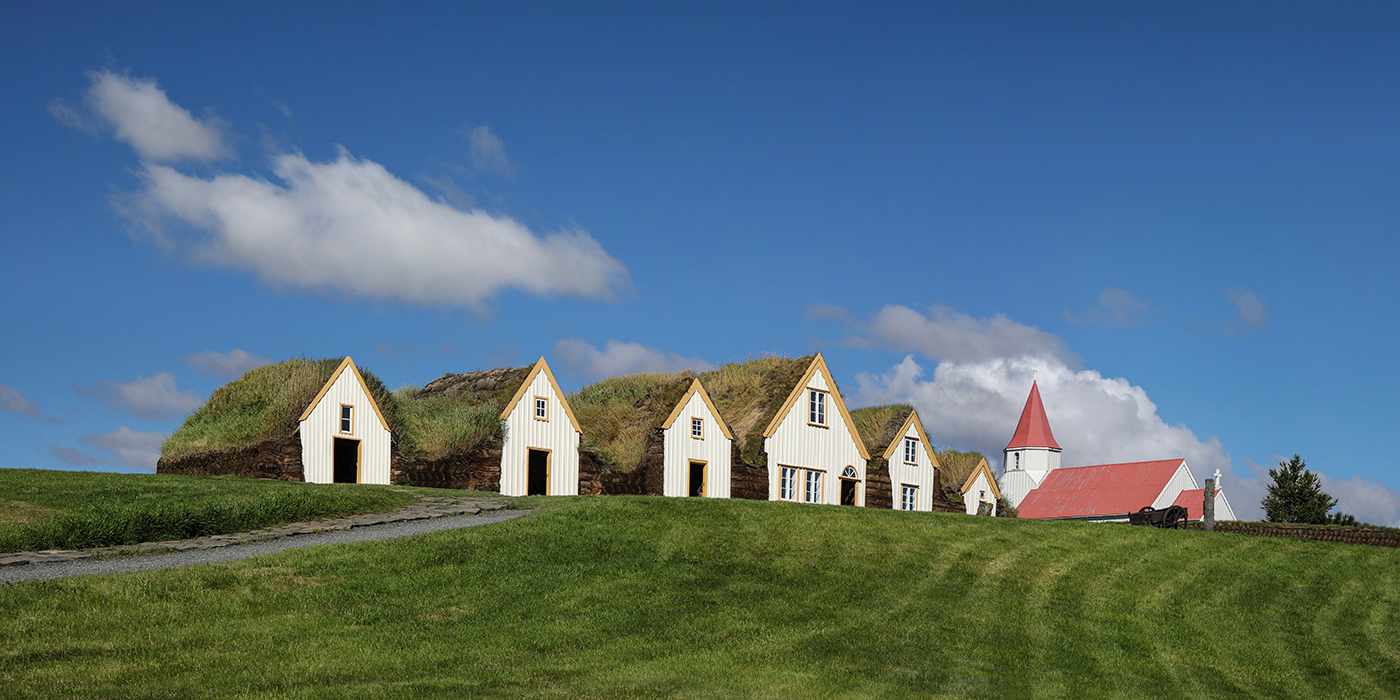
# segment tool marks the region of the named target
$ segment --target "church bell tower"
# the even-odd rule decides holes
[[[1015,432],[1004,452],[1003,474],[1000,483],[1001,491],[1013,507],[1017,507],[1030,491],[1038,486],[1050,472],[1060,466],[1061,449],[1054,437],[1042,402],[1037,383],[1033,382],[1030,392]]]

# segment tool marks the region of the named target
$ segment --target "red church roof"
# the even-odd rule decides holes
[[[1059,450],[1060,446],[1055,440],[1048,421],[1036,383],[1034,382],[1015,432],[1006,449],[1012,449],[1026,447],[1047,447]]]
[[[1048,474],[1044,482],[1030,492],[1017,508],[1019,518],[1053,518],[1127,514],[1153,504],[1183,463],[1181,459],[1166,460],[1054,469]],[[1194,512],[1198,518],[1202,496],[1197,493]]]

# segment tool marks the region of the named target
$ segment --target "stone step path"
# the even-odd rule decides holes
[[[387,512],[364,514],[326,520],[294,523],[239,533],[208,536],[193,539],[123,545],[84,550],[47,550],[36,552],[0,553],[0,566],[14,566],[127,556],[214,549],[235,545],[248,544],[304,535],[398,523],[486,513],[511,508],[505,497],[496,499],[473,496],[429,496],[415,503]]]

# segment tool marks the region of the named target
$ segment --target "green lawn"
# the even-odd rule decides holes
[[[522,696],[667,697],[1383,697],[1400,689],[1400,551],[1210,533],[757,502],[626,497],[580,497],[519,500],[537,513],[508,523],[400,540],[307,549],[231,564],[0,587],[0,695],[18,697],[245,697],[249,698]]]
[[[231,533],[302,520],[388,510],[417,501],[416,495],[391,487],[304,484],[226,476],[143,475],[0,468],[0,552],[85,548]]]

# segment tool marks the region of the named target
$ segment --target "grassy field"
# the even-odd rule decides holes
[[[756,502],[628,497],[520,499],[540,510],[520,521],[401,540],[299,550],[232,564],[0,587],[0,697],[161,697],[218,696],[256,698],[521,696],[1130,698],[1385,697],[1400,689],[1400,551],[1195,532]]]
[[[0,469],[0,552],[73,549],[177,539],[243,531],[309,519],[388,510],[417,501],[417,497],[401,489],[387,487],[318,485],[233,477],[206,477],[175,475],[142,475],[22,469]]]

